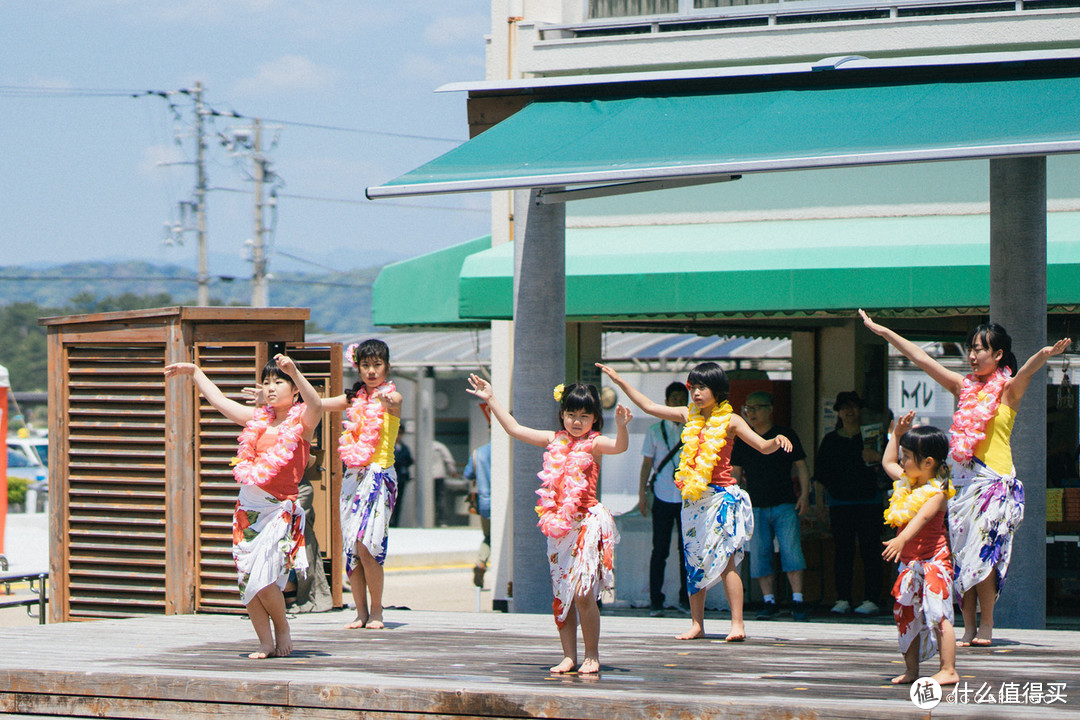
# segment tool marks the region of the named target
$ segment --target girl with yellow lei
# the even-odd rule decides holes
[[[298,501],[299,482],[307,462],[310,444],[322,413],[319,395],[289,357],[279,354],[263,368],[254,408],[229,399],[194,363],[175,363],[164,368],[165,378],[190,377],[210,404],[232,422],[244,426],[232,470],[240,488],[233,520],[233,558],[237,567],[239,591],[259,640],[259,648],[248,656],[253,659],[288,656],[293,648],[283,592],[290,572],[296,570],[302,577],[308,567],[304,546],[305,514]]]
[[[547,538],[547,551],[554,598],[553,609],[564,657],[560,663],[550,669],[552,673],[564,673],[576,670],[582,674],[597,673],[600,669],[598,651],[600,624],[598,600],[602,592],[613,587],[614,546],[619,540],[612,515],[596,498],[600,455],[624,453],[629,443],[627,425],[631,418],[630,410],[619,404],[615,412],[617,431],[615,439],[601,435],[603,420],[598,390],[595,386],[575,383],[567,387],[557,386],[554,391],[555,400],[560,403],[559,419],[561,428],[555,432],[523,427],[497,400],[489,383],[476,375],[470,375],[468,392],[487,402],[493,416],[510,436],[527,444],[546,448],[536,509],[541,531]],[[577,661],[577,625],[580,621],[585,657],[579,668]]]
[[[874,321],[860,309],[859,314],[867,328],[890,343],[957,398],[958,403],[951,430],[949,463],[957,494],[948,504],[950,541],[954,571],[954,593],[962,608],[964,633],[959,645],[989,646],[992,641],[994,605],[1004,583],[1010,561],[1013,535],[1024,514],[1024,489],[1013,464],[1010,436],[1018,407],[1035,373],[1052,357],[1063,353],[1072,342],[1068,337],[1039,350],[1018,368],[1010,337],[1003,327],[995,323],[979,325],[970,332],[966,340],[967,357],[971,372],[967,377],[948,369],[929,356],[923,349]]]
[[[675,478],[683,497],[682,521],[684,558],[687,570],[687,582],[691,611],[691,629],[675,637],[688,640],[704,637],[704,615],[707,589],[719,582],[723,583],[731,613],[731,626],[726,641],[737,642],[745,639],[743,616],[743,587],[737,569],[753,531],[753,515],[749,497],[731,477],[732,432],[763,455],[780,450],[791,452],[791,441],[782,435],[767,441],[757,434],[742,417],[734,414],[728,400],[729,382],[723,370],[717,363],[705,362],[692,369],[687,380],[691,402],[688,408],[671,407],[655,402],[629,384],[613,368],[600,364],[596,365],[643,411],[658,418],[684,424],[681,460]]]
[[[382,600],[384,581],[383,565],[387,551],[389,523],[397,497],[397,479],[394,467],[394,447],[400,424],[401,396],[387,377],[390,370],[389,347],[377,338],[348,346],[346,353],[361,377],[347,393],[323,401],[323,408],[329,412],[344,411],[343,431],[339,439],[339,455],[346,468],[339,500],[339,507],[345,567],[357,612],[356,617],[345,625],[346,629],[382,629],[384,625]]]
[[[884,515],[887,524],[898,529],[896,537],[886,543],[882,555],[886,561],[900,560],[899,573],[893,588],[895,619],[898,627],[900,648],[905,660],[905,673],[892,679],[892,684],[911,683],[920,678],[919,663],[939,652],[939,671],[932,677],[941,685],[955,684],[959,678],[955,669],[955,643],[952,595],[953,568],[950,556],[945,519],[947,502],[955,493],[950,480],[946,458],[949,451],[949,438],[940,430],[929,425],[912,429],[913,411],[898,420],[883,456],[882,464],[886,473],[894,482],[890,503]]]

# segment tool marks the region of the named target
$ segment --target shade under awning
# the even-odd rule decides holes
[[[727,92],[568,101],[536,101],[452,151],[388,183],[366,189],[369,198],[674,179],[759,172],[909,162],[1080,152],[1080,76],[994,80],[944,81],[859,87],[813,87],[755,92]]]

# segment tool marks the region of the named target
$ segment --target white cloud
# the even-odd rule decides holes
[[[473,80],[484,77],[484,61],[482,56],[470,55],[452,55],[436,57],[428,55],[409,54],[402,59],[398,69],[402,80],[415,81],[434,88],[447,82]]]
[[[305,57],[296,55],[287,55],[259,66],[253,76],[236,81],[233,89],[240,93],[250,95],[268,95],[283,92],[307,92],[322,91],[332,87],[338,82],[341,74],[337,69],[319,65]]]

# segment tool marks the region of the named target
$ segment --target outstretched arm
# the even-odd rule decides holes
[[[192,378],[199,390],[211,405],[231,421],[239,425],[244,425],[254,417],[254,409],[230,399],[210,380],[200,368],[192,363],[175,363],[164,367],[164,374],[166,379],[177,377],[188,377]]]
[[[916,411],[912,410],[896,421],[894,429],[885,449],[882,459],[882,466],[887,475],[894,481],[898,480],[903,474],[903,469],[899,462],[899,439],[911,429]]]
[[[629,446],[627,425],[632,418],[631,410],[620,404],[616,407],[615,416],[617,427],[616,438],[611,438],[602,436],[597,438],[593,446],[602,454],[618,454],[624,452]]]
[[[688,420],[688,409],[684,407],[671,407],[655,402],[638,390],[628,385],[614,369],[597,362],[595,366],[611,379],[628,397],[631,401],[646,413],[655,417],[668,420],[682,424]]]
[[[766,440],[756,433],[742,417],[733,413],[730,417],[730,426],[741,439],[761,454],[770,454],[781,449],[787,452],[791,452],[793,447],[791,442],[786,436],[778,435],[770,440]]]
[[[544,447],[551,443],[555,436],[554,432],[536,430],[522,425],[505,409],[494,395],[490,383],[474,374],[470,374],[468,380],[470,387],[466,391],[486,402],[494,417],[510,436],[521,441],[535,446]]]
[[[345,394],[340,394],[338,395],[322,399],[322,410],[325,412],[340,412],[345,410],[349,404]]]
[[[934,380],[952,394],[958,396],[962,388],[963,376],[946,368],[931,357],[921,348],[893,331],[873,321],[861,308],[858,313],[867,329],[883,338],[925,372]]]
[[[1065,338],[1060,340],[1052,346],[1046,346],[1030,357],[1018,371],[1016,375],[1008,381],[1003,391],[1003,403],[1016,410],[1034,374],[1045,365],[1050,358],[1064,353],[1071,343],[1071,338]]]

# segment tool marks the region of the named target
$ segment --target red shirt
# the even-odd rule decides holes
[[[260,487],[268,493],[281,500],[296,500],[298,493],[298,486],[307,464],[310,448],[310,443],[302,438],[296,448],[289,462],[268,482]],[[261,453],[272,447],[277,441],[277,433],[264,432],[258,439],[256,445],[256,451]]]
[[[934,557],[937,552],[947,545],[947,533],[945,527],[945,511],[941,511],[933,516],[927,524],[913,537],[905,544],[900,556],[900,560],[905,563],[915,560],[926,560]],[[898,533],[904,530],[906,525],[898,529]]]

